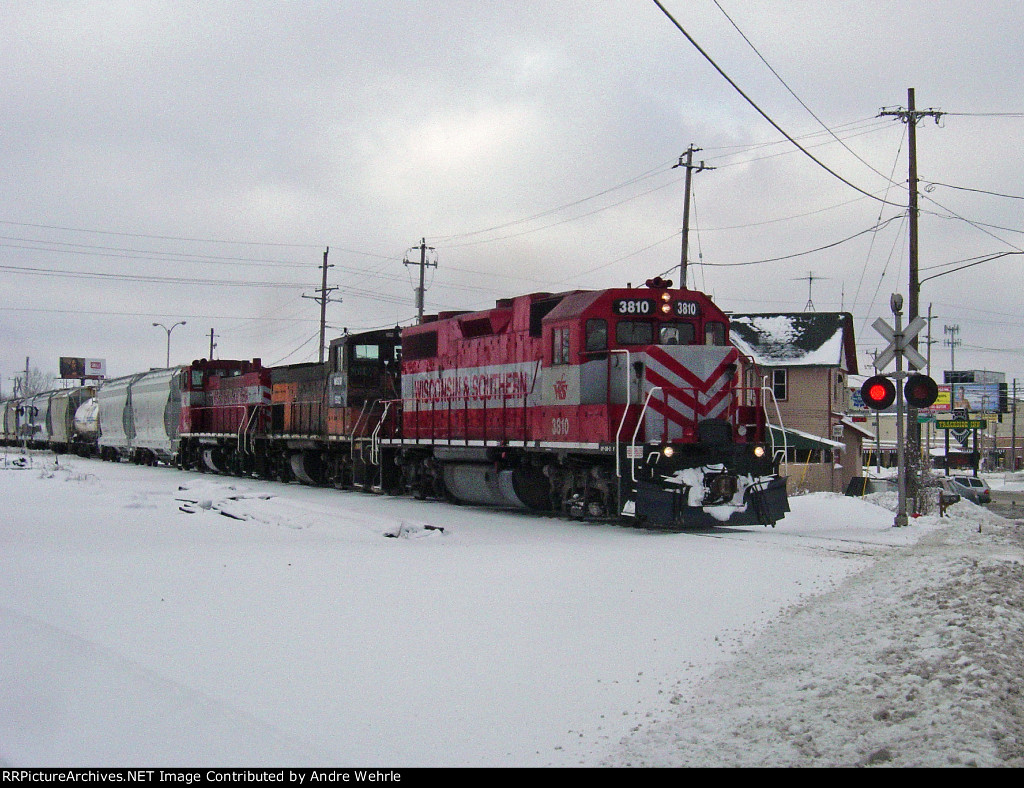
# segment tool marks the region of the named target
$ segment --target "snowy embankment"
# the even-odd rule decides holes
[[[1024,534],[1019,527],[968,502],[954,505],[949,527],[925,536],[917,545],[888,556],[833,590],[799,606],[691,696],[680,700],[679,714],[630,738],[606,764],[642,766],[1006,766],[1024,766],[1024,697],[1021,686],[1024,645]]]
[[[81,460],[37,455],[20,467],[13,452],[0,458],[0,765],[574,766],[581,765],[948,763],[1014,762],[1019,706],[1007,660],[1020,653],[1021,546],[1013,529],[972,504],[956,504],[949,519],[919,518],[909,528],[892,529],[892,513],[867,501],[821,494],[793,498],[793,512],[775,529],[749,528],[666,534],[498,511]]]

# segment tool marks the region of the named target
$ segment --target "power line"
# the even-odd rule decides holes
[[[824,130],[838,142],[852,155],[874,173],[891,183],[890,179],[865,160],[854,151],[828,127],[795,92],[764,57],[753,43],[730,16],[717,0],[712,0],[729,22],[764,64],[801,106],[821,125]]]
[[[203,243],[258,246],[270,246],[300,248],[321,248],[320,244],[289,243],[285,242],[246,241],[188,237],[113,231],[107,230],[78,228],[74,227],[36,223],[21,222],[9,220],[0,220],[0,225],[6,225],[65,231],[116,236]]]
[[[663,13],[697,50],[739,94],[753,108],[780,133],[795,146],[820,167],[837,179],[851,188],[873,199],[895,205],[882,199],[847,180],[818,159],[799,143],[751,99],[700,46],[667,9],[662,4],[659,0],[652,0]]]
[[[877,223],[873,226],[837,241],[808,250],[778,257],[735,263],[701,263],[705,266],[716,267],[740,267],[781,261],[803,256],[830,249],[869,233],[874,233],[882,229],[895,220],[903,218],[903,213]]]
[[[247,280],[227,280],[156,276],[156,275],[115,274],[89,271],[80,272],[49,268],[5,265],[0,265],[0,270],[8,271],[19,274],[63,278],[93,279],[134,282],[221,286],[267,288],[305,288],[305,283],[283,282],[259,282]]]
[[[959,190],[966,191],[1011,199],[1024,200],[1024,196],[1009,195],[980,189],[957,186],[934,181],[929,181],[926,190],[932,186],[939,186]]]

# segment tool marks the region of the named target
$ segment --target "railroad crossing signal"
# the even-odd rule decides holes
[[[862,386],[861,393],[864,404],[868,408],[876,410],[883,410],[891,406],[895,400],[897,392],[896,385],[885,375],[877,375],[867,379]],[[911,407],[921,409],[930,407],[937,400],[938,387],[933,379],[924,375],[914,374],[908,376],[904,385],[904,395],[906,403]]]
[[[938,394],[938,387],[935,381],[927,375],[914,374],[908,377],[904,386],[904,393],[907,404],[911,407],[921,409],[930,407],[936,401]]]
[[[927,324],[927,320],[917,315],[899,335],[883,318],[877,318],[871,326],[890,343],[876,358],[875,365],[877,369],[883,369],[893,361],[897,353],[902,353],[912,368],[919,370],[927,367],[927,361],[911,344],[918,334]]]
[[[876,375],[866,380],[862,386],[861,393],[864,404],[869,408],[877,410],[884,410],[894,403],[896,395],[896,388],[892,381],[884,375]]]

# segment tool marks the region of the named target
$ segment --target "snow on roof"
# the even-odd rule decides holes
[[[853,347],[852,318],[848,313],[827,313],[806,312],[798,313],[730,314],[730,325],[732,340],[737,347],[760,364],[770,366],[840,366],[852,372],[856,370],[855,352]]]

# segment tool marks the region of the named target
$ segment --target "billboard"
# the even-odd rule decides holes
[[[60,357],[59,374],[60,379],[105,379],[105,359],[74,357]]]
[[[952,403],[954,408],[962,408],[975,413],[1000,413],[1000,383],[955,383],[950,385],[952,392]]]
[[[938,387],[938,395],[935,401],[929,408],[924,410],[928,413],[949,412],[952,408],[952,396],[951,385],[941,383]]]

